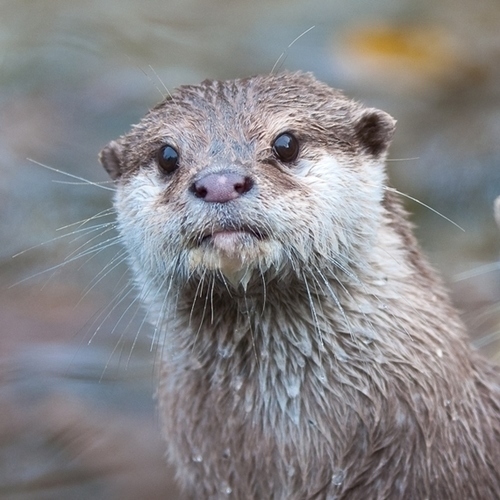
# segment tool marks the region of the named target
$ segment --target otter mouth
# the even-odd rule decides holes
[[[237,242],[245,240],[247,241],[256,239],[255,240],[261,241],[267,239],[267,236],[260,230],[246,226],[234,228],[223,228],[223,227],[206,231],[199,240],[199,246],[201,246],[222,240],[233,241]]]
[[[203,235],[199,242],[199,247],[204,247],[213,248],[227,254],[235,254],[255,244],[255,242],[264,240],[266,237],[261,231],[245,226],[246,227],[232,228],[221,228],[210,231]]]
[[[237,287],[242,286],[246,288],[252,275],[253,269],[257,266],[261,269],[268,266],[269,243],[271,243],[267,234],[255,228],[241,225],[233,226],[217,224],[200,232],[194,246],[189,254],[189,265],[191,269],[217,271],[223,275],[225,282]]]

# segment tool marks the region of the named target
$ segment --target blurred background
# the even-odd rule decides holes
[[[500,231],[494,223],[492,204],[500,189],[500,7],[497,0],[307,0],[147,0],[137,1],[1,0],[0,11],[0,499],[151,499],[179,498],[164,462],[153,398],[155,349],[151,347],[151,334],[129,290],[126,267],[120,263],[109,211],[112,192],[46,168],[27,159],[99,184],[108,180],[96,157],[101,148],[140,119],[161,97],[163,89],[208,78],[227,79],[271,71],[274,67],[315,72],[316,76],[368,105],[381,107],[399,120],[389,164],[392,184],[412,198],[407,199],[423,247],[445,278],[471,330],[474,343],[492,358],[499,352],[500,296]],[[411,199],[416,198],[461,226],[465,232]]]

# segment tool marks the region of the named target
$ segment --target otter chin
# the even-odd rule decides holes
[[[187,498],[288,499],[497,499],[500,494],[500,370],[470,347],[464,326],[443,285],[418,246],[404,207],[388,184],[385,163],[396,121],[383,111],[361,105],[306,73],[282,73],[229,81],[208,81],[178,88],[127,133],[104,148],[99,159],[117,185],[114,202],[120,232],[149,321],[159,330],[162,355],[157,396],[168,461],[176,467],[177,479]]]
[[[260,247],[259,242],[253,234],[243,230],[218,230],[204,237],[199,247],[191,251],[190,260],[190,269],[199,271],[197,272],[203,274],[209,271],[219,271],[235,288],[239,285],[246,287],[248,278],[255,267],[258,266],[259,257],[265,250]]]

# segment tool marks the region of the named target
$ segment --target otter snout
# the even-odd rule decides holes
[[[238,173],[225,171],[225,172],[210,173],[193,182],[191,186],[191,190],[195,196],[207,202],[224,203],[231,201],[250,191],[254,185],[254,181],[250,177],[242,175]]]

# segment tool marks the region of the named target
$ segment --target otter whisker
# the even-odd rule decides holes
[[[348,330],[352,338],[354,338],[351,322],[348,318],[340,301],[336,294],[332,288],[329,282],[325,276],[321,271],[318,266],[315,266],[314,269],[316,273],[320,276],[323,282],[335,304],[341,313],[343,318],[346,323]]]
[[[161,305],[156,322],[155,322],[151,339],[150,348],[150,352],[155,351],[155,363],[158,356],[162,357],[166,343],[159,337],[162,330],[162,325],[164,325],[165,315],[168,308],[168,299],[169,293],[172,283],[173,276],[170,276],[170,282],[166,292],[163,297],[160,303]],[[157,290],[151,301],[145,316],[145,320],[151,314],[151,308],[155,303],[155,299],[162,291],[168,277],[168,273],[157,288]],[[158,350],[158,346],[160,346],[160,350]],[[141,329],[143,325],[141,322]]]
[[[134,290],[133,286],[129,285],[128,290],[126,288],[115,297],[113,299],[108,306],[110,308],[108,312],[101,322],[94,331],[91,336],[87,344],[90,345],[94,339],[101,329],[105,322],[110,317],[112,313],[130,294]]]
[[[309,306],[313,321],[313,324],[319,341],[320,351],[324,348],[324,343],[323,336],[320,325],[312,295],[309,287],[307,278],[305,274],[306,273],[302,273],[302,282],[304,283],[308,299]]]
[[[278,66],[278,65],[281,61],[281,64],[279,68],[281,68],[285,61],[288,53],[288,50],[301,38],[315,28],[315,24],[303,32],[298,36],[289,44],[285,50],[279,57],[273,66],[270,73],[273,74]]]
[[[108,357],[103,370],[99,379],[99,382],[101,382],[105,374],[111,360],[117,349],[119,345],[122,341],[126,333],[126,328],[123,328],[118,340],[115,343],[115,345]],[[118,327],[118,326],[129,311],[133,306],[139,304],[139,298],[137,295],[126,308],[117,320],[113,328],[110,333],[110,336],[114,334]],[[136,313],[138,309],[137,306]]]
[[[172,99],[172,95],[169,90],[168,88],[160,77],[157,72],[153,67],[152,65],[147,65],[150,67],[149,68],[160,83],[166,92],[166,95],[164,94],[161,95],[165,98],[167,96]]]
[[[215,319],[214,304],[214,293],[215,281],[216,279],[215,274],[211,273],[210,276],[210,283],[209,281],[210,289],[210,298],[211,324],[213,324]]]
[[[141,67],[137,65],[136,64],[136,68],[140,70],[146,77],[153,86],[158,92],[161,95],[162,99],[165,99],[169,93],[165,95],[157,85],[146,71]],[[160,79],[160,83],[162,83],[161,81]]]
[[[262,304],[261,315],[264,315],[264,313],[266,309],[267,293],[267,289],[265,275],[259,261],[259,264],[258,269],[262,284]]]
[[[229,297],[232,297],[232,294],[231,289],[223,273],[219,270],[218,269],[217,273],[219,277],[224,285],[226,290],[228,293]]]
[[[203,289],[205,277],[208,271],[204,268],[203,271],[198,282],[195,292],[193,295],[193,300],[190,311],[189,320],[189,326],[191,326],[193,317],[194,311],[198,297],[202,298],[201,297],[203,293]]]
[[[146,322],[147,318],[147,314],[143,310],[143,317],[141,322],[136,330],[129,352],[126,365],[128,367],[130,363],[133,352],[136,346],[141,332]],[[149,285],[147,288],[148,289],[146,293],[142,292],[138,294],[139,301],[136,310],[125,327],[123,331],[127,331],[137,315],[141,310],[142,304],[141,300],[146,300],[148,295],[151,288]],[[143,287],[143,291],[144,289],[147,287]]]
[[[115,214],[116,213],[114,208],[108,208],[101,211],[90,217],[88,217],[79,221],[74,222],[58,228],[57,227],[56,231],[60,231],[75,226],[83,226],[89,222],[100,218]],[[109,224],[117,224],[114,220]],[[93,227],[99,227],[102,225],[92,226]]]
[[[252,350],[257,365],[258,367],[260,362],[259,357],[256,348],[256,344],[254,330],[254,326],[252,323],[249,309],[248,304],[246,292],[244,292],[244,297],[243,295],[246,311],[246,319],[248,323],[251,339]]]
[[[456,274],[452,279],[455,282],[457,282],[470,279],[481,275],[500,270],[500,262],[493,262],[487,264],[481,265],[473,269]]]
[[[55,184],[59,184],[73,186],[82,186],[97,185],[101,186],[106,184],[114,184],[114,181],[105,181],[93,182],[90,185],[88,181],[83,182],[71,181],[53,180],[51,181]]]
[[[194,313],[194,309],[198,295],[199,293],[201,298],[203,292],[204,282],[207,271],[205,269],[200,279],[194,296],[189,318],[189,325],[191,325],[192,318]],[[205,299],[198,327],[195,333],[191,348],[191,352],[193,352],[200,332],[202,328],[205,317],[207,306],[208,297],[209,293],[205,293]]]
[[[126,251],[122,250],[115,255],[96,275],[86,288],[83,290],[83,294],[79,301],[77,305],[81,303],[84,299],[95,287],[99,283],[108,276],[111,272],[122,264],[126,261]]]
[[[116,191],[116,189],[103,186],[98,183],[89,180],[82,177],[71,174],[58,169],[39,162],[33,159],[27,158],[28,161],[49,170],[69,177],[77,180],[82,181],[86,184],[106,190],[114,192]]]
[[[91,233],[109,225],[116,225],[116,222],[110,222],[108,223],[100,224],[95,226],[83,228],[78,229],[66,234],[61,235],[25,249],[13,255],[12,258],[17,258],[22,255],[35,249],[49,244],[62,239],[78,234],[80,236],[69,243],[76,242],[79,238],[84,237]]]
[[[477,349],[483,348],[497,341],[500,337],[500,330],[496,330],[496,331],[490,333],[486,335],[481,336],[481,338],[474,339],[471,343]]]
[[[384,186],[384,189],[404,197],[413,201],[426,208],[450,223],[465,233],[465,229],[435,209],[414,197],[413,197],[394,188],[388,186]]]
[[[120,237],[116,237],[109,240],[106,240],[105,244],[96,245],[90,249],[89,249],[84,252],[69,259],[64,260],[63,262],[45,269],[41,271],[34,273],[29,276],[22,279],[10,285],[9,288],[17,286],[20,284],[52,271],[56,271],[67,265],[72,262],[76,261],[81,258],[88,255],[97,253],[104,249],[112,246],[116,244]]]
[[[70,259],[76,255],[82,256],[84,252],[80,254],[78,252],[86,247],[94,241],[102,237],[106,234],[115,229],[116,225],[109,225],[108,227],[96,235],[94,236],[72,251],[66,256],[66,259]],[[107,243],[110,239],[99,242],[98,245],[103,243]],[[95,248],[95,246],[91,246],[90,248],[85,251]],[[115,238],[119,238],[118,234]],[[69,243],[74,243],[74,240]]]
[[[420,160],[420,157],[410,157],[406,158],[392,158],[386,159],[386,161],[387,163],[392,162],[403,162],[407,161]]]

